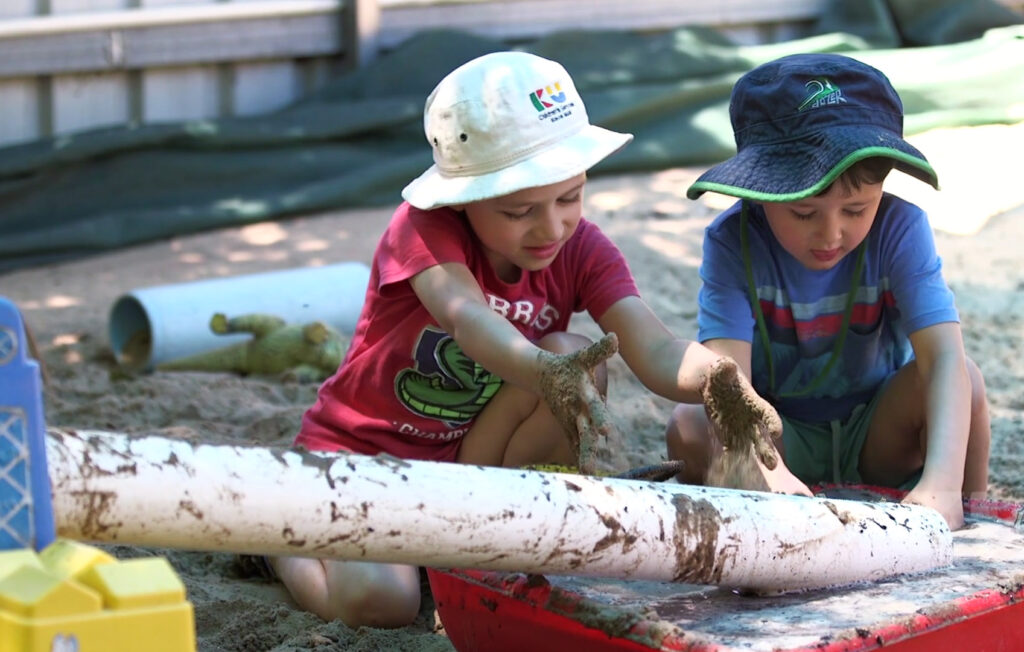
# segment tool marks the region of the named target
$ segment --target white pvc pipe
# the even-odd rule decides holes
[[[264,313],[277,316],[289,323],[306,323],[320,319],[346,335],[354,331],[363,303],[369,277],[369,268],[363,263],[350,262],[318,267],[302,268],[136,289],[116,300],[109,314],[109,338],[114,353],[127,367],[148,371],[160,363],[227,346],[249,339],[252,335],[244,333],[219,335],[210,331],[210,318],[219,311],[230,318],[249,313]]]
[[[55,521],[60,535],[80,540],[259,554],[284,554],[449,567],[700,583],[761,590],[786,590],[824,587],[933,569],[952,562],[952,535],[938,511],[916,506],[810,498],[710,488],[346,454],[315,454],[294,450],[205,445],[153,437],[136,438],[108,432],[51,430],[47,442]]]

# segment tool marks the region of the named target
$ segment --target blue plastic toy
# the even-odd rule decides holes
[[[43,549],[54,540],[55,534],[44,440],[45,428],[42,401],[42,386],[39,364],[27,356],[27,339],[22,318],[14,303],[0,296],[0,550],[23,548]]]

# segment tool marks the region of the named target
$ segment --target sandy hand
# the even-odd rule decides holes
[[[617,352],[618,348],[617,338],[612,332],[598,341],[571,354],[556,354],[542,350],[538,355],[541,366],[540,384],[544,399],[568,436],[572,450],[577,459],[580,473],[593,475],[596,471],[596,456],[598,439],[615,431],[615,426],[596,383],[595,368]]]
[[[778,461],[772,440],[781,436],[782,428],[781,420],[774,408],[755,391],[732,359],[722,357],[711,367],[702,389],[705,410],[714,429],[720,438],[724,449],[722,457],[709,471],[708,484],[737,488],[766,490],[768,485],[753,459],[751,451],[768,470],[775,469]]]

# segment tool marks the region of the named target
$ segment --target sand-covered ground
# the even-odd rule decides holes
[[[180,437],[207,442],[284,446],[289,445],[303,411],[314,399],[317,385],[264,377],[177,372],[131,375],[119,371],[107,337],[107,312],[120,295],[140,287],[347,261],[368,261],[391,212],[390,208],[340,211],[174,238],[80,260],[0,275],[0,294],[17,302],[38,340],[49,378],[45,398],[46,421],[53,425]],[[1024,360],[1019,352],[1024,330],[1024,186],[1019,179],[1019,152],[1024,151],[1024,125],[967,128],[926,133],[913,139],[933,161],[945,189],[937,193],[897,174],[889,187],[922,204],[932,213],[948,281],[957,295],[967,349],[985,373],[992,418],[991,480],[993,497],[1024,501]],[[428,591],[418,623],[402,630],[350,629],[297,610],[277,583],[244,573],[231,554],[121,546],[112,548],[119,556],[166,554],[181,575],[195,609],[199,650],[207,652],[245,650],[449,650],[452,644],[436,629]],[[586,215],[605,229],[626,253],[644,296],[675,333],[694,335],[702,231],[725,200],[716,196],[693,203],[684,199],[685,189],[701,169],[675,169],[656,173],[594,178],[588,186]],[[604,457],[605,466],[618,469],[663,460],[662,428],[671,405],[644,390],[618,359],[611,360],[609,401],[622,437]],[[573,328],[591,336],[599,335],[594,323],[582,315]]]

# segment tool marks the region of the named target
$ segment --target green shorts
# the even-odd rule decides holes
[[[799,479],[809,486],[820,484],[862,484],[859,468],[859,458],[867,436],[872,417],[885,387],[883,384],[868,403],[856,406],[845,420],[834,420],[830,422],[806,422],[782,417],[784,459],[787,466]]]
[[[856,406],[845,420],[836,420],[829,422],[808,422],[782,417],[784,461],[791,472],[809,487],[822,484],[836,484],[840,485],[863,484],[859,466],[859,459],[866,441],[871,422],[881,397],[888,385],[883,382],[869,402]],[[913,472],[894,488],[910,491],[919,481],[923,472],[923,467]]]

